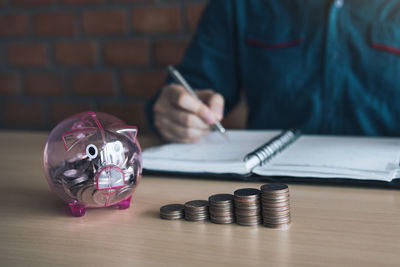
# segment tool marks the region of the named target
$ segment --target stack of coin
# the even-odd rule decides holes
[[[79,170],[75,169],[69,169],[64,171],[61,177],[62,177],[62,182],[64,186],[65,192],[73,198],[75,199],[77,196],[79,191],[89,181],[87,174]],[[78,201],[82,203],[80,198]]]
[[[233,223],[234,221],[234,196],[231,194],[216,194],[209,197],[209,206],[210,218],[213,223],[222,224],[226,224]]]
[[[169,205],[162,206],[160,209],[160,218],[168,220],[172,220],[181,219],[184,217],[184,205],[180,204],[167,204]]]
[[[235,212],[236,218],[236,222],[240,225],[248,226],[252,226],[260,224],[262,219],[261,215],[260,200],[260,190],[252,188],[245,188],[234,191],[234,196]]]
[[[262,198],[261,198],[263,218],[263,223],[265,227],[275,228],[282,229],[288,229],[290,225],[291,220],[290,216],[289,197],[289,189],[287,185],[278,183],[273,183],[261,186],[261,192]]]
[[[189,221],[203,221],[208,219],[209,215],[209,205],[208,201],[204,200],[194,200],[185,203],[184,206],[185,215],[185,219]]]

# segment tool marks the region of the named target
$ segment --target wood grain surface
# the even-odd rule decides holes
[[[237,225],[218,225],[207,222],[168,221],[159,219],[159,206],[169,203],[181,203],[195,199],[207,199],[209,195],[216,193],[230,193],[241,187],[259,187],[261,183],[184,178],[144,176],[133,198],[133,205],[128,210],[118,210],[113,208],[89,209],[84,217],[76,218],[70,216],[63,202],[49,190],[42,168],[42,153],[47,133],[34,133],[1,131],[0,136],[0,167],[1,172],[0,197],[0,266],[232,266],[400,266],[400,190],[302,185],[290,184],[292,227],[286,231],[269,229],[262,226],[254,227],[245,227]],[[140,136],[143,146],[151,144],[155,139]]]

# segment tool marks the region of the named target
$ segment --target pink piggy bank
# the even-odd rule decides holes
[[[68,118],[59,123],[51,132],[47,140],[44,151],[43,160],[44,169],[47,180],[52,190],[69,205],[73,216],[84,216],[87,207],[105,207],[114,205],[119,209],[129,208],[132,195],[141,179],[142,166],[141,149],[137,137],[137,131],[136,127],[126,125],[123,121],[109,114],[90,112],[84,112]]]

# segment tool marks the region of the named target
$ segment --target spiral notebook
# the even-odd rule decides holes
[[[227,139],[218,133],[213,132],[195,144],[168,144],[147,149],[143,152],[143,166],[145,170],[161,172],[223,175],[230,174],[243,176],[250,175],[319,178],[340,178],[391,182],[394,179],[400,178],[400,138],[355,137],[341,136],[299,135],[294,131],[265,131],[229,130]]]

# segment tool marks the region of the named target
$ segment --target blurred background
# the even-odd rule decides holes
[[[90,110],[101,111],[113,114],[131,124],[138,126],[142,132],[149,132],[149,126],[146,121],[145,102],[154,95],[164,82],[166,77],[165,66],[179,62],[196,28],[197,23],[206,4],[207,0],[0,0],[0,129],[17,129],[50,130],[57,123],[68,116],[83,111]],[[230,127],[244,127],[245,110],[242,104],[225,123]]]

